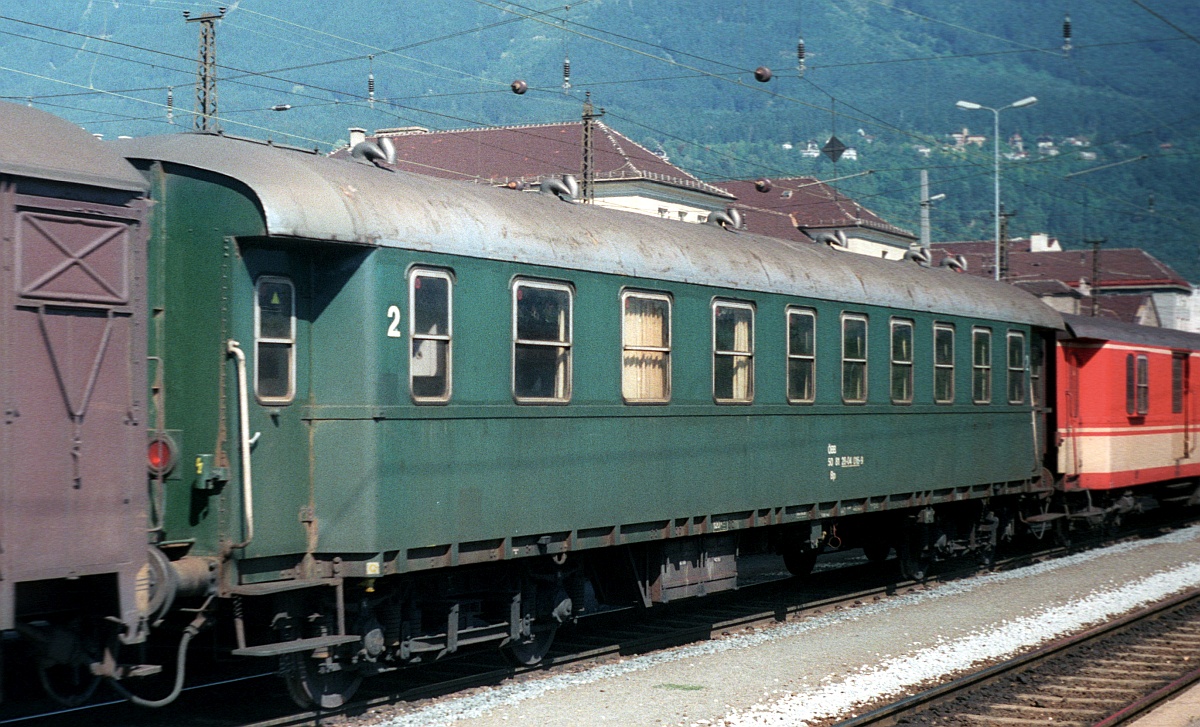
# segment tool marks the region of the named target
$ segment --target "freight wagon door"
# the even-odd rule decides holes
[[[137,227],[131,209],[18,195],[9,191],[4,194],[5,286],[7,329],[3,337],[6,423],[4,480],[1,484],[6,579],[20,581],[114,572],[144,550],[145,433],[140,404],[144,390],[143,297],[134,264],[142,258]]]

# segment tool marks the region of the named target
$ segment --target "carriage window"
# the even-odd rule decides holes
[[[975,404],[987,404],[991,402],[992,355],[991,350],[992,332],[987,329],[973,329],[972,358],[972,399]]]
[[[911,403],[913,399],[913,325],[911,321],[894,320],[891,324],[891,396],[893,403]]]
[[[954,327],[946,324],[934,324],[934,399],[936,403],[953,403],[955,394],[954,389]]]
[[[1008,403],[1013,404],[1023,404],[1025,400],[1025,336],[1023,332],[1010,331],[1007,336],[1008,352],[1007,359],[1008,381]]]
[[[713,301],[713,396],[717,403],[750,403],[753,399],[754,307],[745,303]]]
[[[409,275],[409,322],[411,345],[409,373],[411,394],[415,403],[448,402],[451,392],[451,364],[452,278],[444,271],[415,269]]]
[[[1148,357],[1144,354],[1127,354],[1126,361],[1126,407],[1128,416],[1145,416],[1148,412],[1149,392],[1148,369]]]
[[[815,399],[815,312],[808,310],[789,308],[787,312],[788,339],[787,350],[787,398],[790,403],[812,403]]]
[[[842,318],[842,398],[845,403],[861,403],[867,401],[867,320],[865,316],[848,314]]]
[[[572,289],[566,285],[546,282],[518,281],[513,285],[513,391],[516,401],[524,403],[568,402],[571,394]]]
[[[295,320],[294,287],[291,281],[283,277],[263,276],[256,282],[255,313],[255,390],[258,398],[262,403],[281,404],[290,402],[294,396],[295,357]]]
[[[622,393],[626,402],[668,402],[671,394],[671,300],[667,295],[626,292],[622,294],[622,334],[623,342],[622,365]]]
[[[1186,381],[1187,354],[1177,354],[1172,355],[1172,413],[1178,414],[1183,412]]]

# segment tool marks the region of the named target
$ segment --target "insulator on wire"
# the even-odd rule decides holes
[[[375,98],[375,78],[373,72],[373,55],[368,56],[371,67],[368,76],[368,103],[370,108],[374,110]]]
[[[1072,48],[1072,32],[1071,21],[1069,15],[1066,15],[1063,24],[1063,44],[1062,48],[1065,53],[1069,53]]]
[[[174,106],[173,87],[168,87],[166,106],[167,112],[167,119],[170,124],[174,124]]]
[[[797,45],[798,72],[800,76],[803,76],[806,70],[806,51],[804,39],[800,38]]]
[[[571,88],[570,77],[570,62],[569,57],[564,59],[563,66],[563,82],[562,87],[565,93]]]

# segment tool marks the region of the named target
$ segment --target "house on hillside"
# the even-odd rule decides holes
[[[1195,296],[1193,286],[1172,268],[1143,250],[1134,248],[1102,249],[1096,261],[1091,250],[1064,250],[1054,238],[1043,234],[1010,241],[1008,281],[1043,299],[1048,305],[1066,313],[1101,316],[1133,323],[1200,332],[1200,296]],[[945,255],[963,255],[968,261],[968,272],[986,277],[994,276],[994,241],[936,243],[932,246],[935,264]]]
[[[963,127],[962,131],[951,134],[951,138],[955,141],[954,148],[959,151],[970,145],[981,147],[986,143],[987,139],[986,135],[975,134],[971,134],[967,127]]]
[[[583,147],[583,121],[563,123],[441,131],[432,131],[418,127],[376,130],[371,136],[361,129],[350,129],[350,145],[333,153],[345,157],[357,143],[388,138],[396,148],[396,168],[414,173],[497,186],[513,185],[536,187],[545,179],[571,174],[580,179]],[[593,136],[594,205],[694,223],[705,222],[711,212],[724,210],[734,202],[733,194],[699,179],[667,161],[664,155],[657,154],[600,122],[595,122]]]

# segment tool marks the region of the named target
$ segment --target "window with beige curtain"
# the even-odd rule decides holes
[[[715,301],[713,305],[713,397],[719,403],[747,403],[753,401],[753,388],[754,310],[751,304]]]
[[[668,402],[671,394],[671,300],[667,295],[645,293],[625,292],[622,296],[622,392],[625,402]]]

